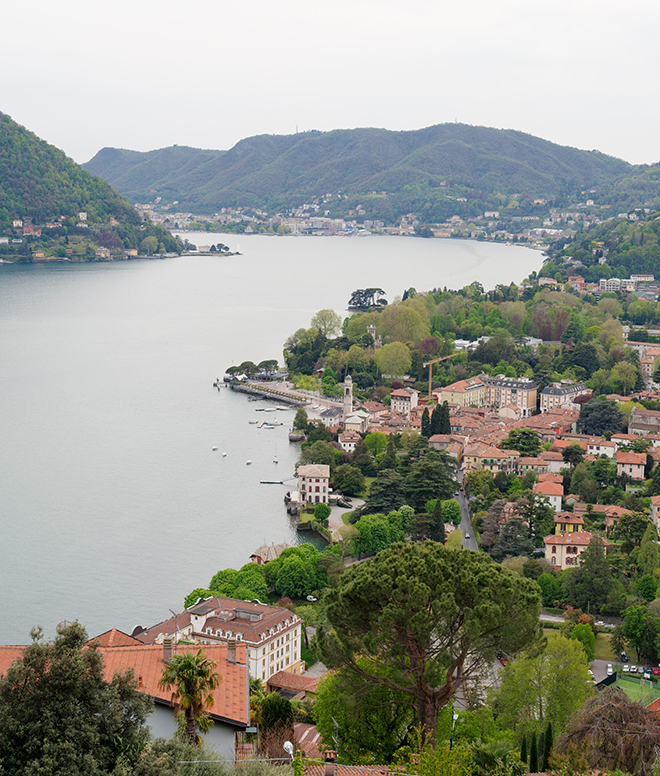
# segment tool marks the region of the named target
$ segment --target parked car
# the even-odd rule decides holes
[[[629,673],[630,671],[630,667],[628,664],[624,664],[622,669],[624,673]]]
[[[469,539],[471,538],[469,533],[466,533],[465,535],[465,539]]]
[[[623,650],[620,654],[620,658],[622,663],[628,663],[628,659],[629,660],[627,655]]]
[[[613,668],[612,664],[607,664],[607,674],[608,676],[613,674]],[[660,669],[658,669],[659,671],[660,674]]]
[[[637,672],[637,668],[636,665],[630,665],[629,668],[629,672],[633,674]]]
[[[640,674],[643,674],[648,672],[650,670],[642,666],[639,666],[637,671],[639,675]]]
[[[506,664],[503,653],[502,652],[498,652],[497,654],[497,658],[502,665],[502,666],[506,666]]]
[[[307,595],[306,600],[310,602],[317,602],[318,599],[315,596],[311,595]]]
[[[653,670],[652,672],[654,676],[660,676],[660,668],[653,668]]]

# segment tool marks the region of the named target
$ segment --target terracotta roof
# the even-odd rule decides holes
[[[296,740],[304,757],[318,759],[322,759],[322,755],[319,748],[322,743],[322,738],[315,725],[307,723],[297,723],[294,723],[294,731]]]
[[[380,766],[351,766],[336,764],[334,768],[334,776],[374,776],[374,774],[388,774],[393,773],[388,766],[384,765]],[[324,776],[325,772],[325,764],[307,765],[304,770],[304,776]]]
[[[559,523],[574,525],[583,525],[584,521],[582,517],[573,513],[567,512],[558,512],[555,517],[554,520],[556,524],[561,524]]]
[[[113,627],[112,629],[101,634],[89,640],[88,644],[93,641],[98,641],[102,647],[142,646],[142,642],[135,638]]]
[[[562,461],[563,463],[563,458],[562,454],[558,451],[544,451],[539,454],[539,458],[546,461]]]
[[[563,496],[564,489],[562,484],[556,482],[546,481],[534,483],[534,492],[541,495],[552,496]]]
[[[540,473],[537,481],[542,482],[551,482],[563,484],[563,477],[560,473],[554,472]]]
[[[305,692],[316,693],[318,685],[318,678],[308,677],[303,674],[295,674],[285,671],[280,671],[270,677],[267,681],[267,686],[272,687]]]
[[[579,531],[559,535],[554,534],[544,537],[544,544],[588,546],[594,537],[590,532],[584,531]],[[604,546],[608,547],[609,543],[604,539],[602,539]]]
[[[202,648],[207,656],[218,663],[218,670],[222,678],[217,688],[213,693],[213,703],[208,710],[212,717],[224,720],[240,726],[249,725],[248,682],[248,671],[246,663],[246,646],[241,644],[236,645],[236,663],[227,662],[227,644],[197,646],[179,644],[177,646],[178,653],[191,652],[195,654]],[[138,682],[138,690],[153,697],[157,702],[169,705],[172,692],[161,690],[157,686],[163,671],[163,647],[158,645],[149,646],[143,645],[139,647],[99,648],[104,660],[106,681],[110,682],[115,673],[132,669]]]
[[[641,455],[631,452],[627,452],[619,451],[617,454],[617,464],[625,464],[640,465],[644,466],[646,462],[645,455]]]
[[[222,678],[217,689],[213,693],[213,703],[208,710],[213,718],[229,722],[239,727],[249,725],[248,683],[248,671],[246,663],[246,646],[238,644],[236,650],[237,663],[227,663],[227,645],[203,645],[204,652],[207,656],[218,663],[218,670]],[[98,650],[103,659],[105,680],[109,683],[116,673],[132,669],[138,684],[138,691],[153,697],[156,702],[165,705],[170,705],[171,692],[160,690],[157,686],[163,671],[163,646],[142,646],[99,647]],[[21,657],[26,646],[0,646],[0,675],[5,675],[10,664]],[[178,652],[197,652],[201,647],[177,644]]]

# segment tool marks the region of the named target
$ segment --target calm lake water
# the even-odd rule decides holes
[[[317,309],[331,307],[342,313],[354,288],[381,286],[390,300],[412,285],[419,290],[447,286],[455,289],[477,279],[486,287],[520,280],[541,265],[541,253],[524,248],[474,242],[383,237],[351,238],[285,238],[187,234],[192,243],[222,242],[244,254],[238,258],[198,257],[100,264],[0,266],[0,588],[2,592],[0,644],[26,643],[32,626],[41,625],[51,637],[58,621],[79,619],[93,636],[115,626],[129,633],[135,625],[152,625],[182,607],[183,597],[195,587],[206,586],[217,569],[242,566],[257,547],[266,542],[297,541],[282,500],[289,485],[259,485],[260,480],[290,478],[299,450],[286,439],[294,411],[271,413],[285,424],[272,430],[259,430],[248,421],[264,417],[246,397],[211,385],[232,363],[281,357],[283,341],[296,329],[307,326]]]

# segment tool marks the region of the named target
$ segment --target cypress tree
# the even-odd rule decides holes
[[[442,405],[441,409],[440,424],[441,429],[438,433],[450,435],[451,431],[450,417],[448,404],[445,400]]]
[[[435,505],[429,527],[429,538],[444,544],[446,540],[444,521],[442,510],[442,500],[438,498]]]
[[[441,418],[442,412],[441,406],[439,404],[435,406],[432,412],[431,419],[431,435],[439,434],[442,426]]]
[[[527,763],[528,759],[527,750],[527,744],[526,735],[523,735],[521,745],[520,758],[523,763]]]
[[[535,730],[532,734],[530,746],[529,765],[529,773],[538,773],[538,753],[537,734]]]
[[[422,415],[421,422],[421,435],[427,438],[431,437],[431,420],[430,420],[428,407],[425,407]]]
[[[549,769],[549,762],[553,747],[553,736],[552,725],[549,720],[547,726],[545,733],[545,737],[543,750],[542,769],[546,773]]]

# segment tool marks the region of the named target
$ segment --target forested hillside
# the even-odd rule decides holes
[[[28,260],[36,246],[47,255],[64,257],[74,238],[85,258],[91,258],[95,247],[104,246],[109,250],[138,249],[148,236],[156,240],[156,250],[179,251],[182,244],[162,227],[143,221],[127,199],[116,191],[104,180],[91,174],[66,156],[64,152],[42,140],[4,114],[0,112],[0,232],[14,235],[15,240],[6,247],[2,246],[4,256],[17,260]],[[20,227],[14,226],[14,221],[21,221]]]
[[[611,219],[580,233],[570,240],[558,242],[550,253],[554,260],[544,266],[543,274],[553,277],[557,271],[567,277],[566,261],[581,262],[577,269],[587,282],[596,282],[601,278],[619,277],[625,278],[634,273],[648,273],[658,277],[660,273],[660,213],[653,212],[633,216],[639,220],[631,220],[627,217]],[[598,260],[605,257],[605,263],[601,265]]]
[[[627,163],[600,153],[560,146],[521,132],[457,124],[442,124],[419,130],[397,132],[374,128],[301,133],[289,136],[258,136],[245,139],[226,152],[174,147],[141,153],[105,147],[85,167],[104,178],[133,201],[151,201],[156,191],[164,203],[178,201],[178,208],[202,213],[239,205],[275,210],[300,204],[309,198],[339,191],[351,202],[352,195],[378,197],[379,201],[364,205],[371,215],[389,221],[410,210],[424,215],[426,221],[441,220],[457,207],[448,193],[469,195],[469,199],[479,200],[477,211],[491,201],[489,194],[517,195],[532,201],[536,196],[562,200],[586,187],[608,184],[637,170]]]

